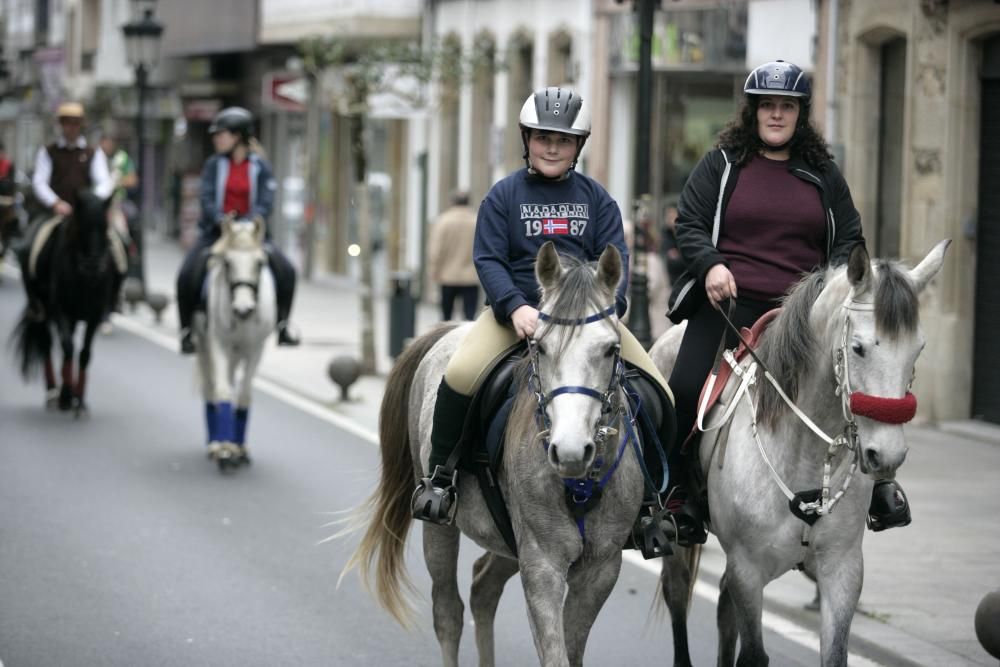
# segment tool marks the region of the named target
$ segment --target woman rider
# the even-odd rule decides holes
[[[454,478],[444,472],[446,461],[460,439],[470,401],[493,361],[534,333],[538,322],[539,289],[533,268],[537,252],[546,241],[553,241],[559,252],[594,262],[609,244],[620,251],[625,268],[629,262],[619,207],[600,184],[574,169],[591,129],[588,106],[572,89],[549,87],[534,93],[525,101],[519,116],[526,166],[493,185],[479,209],[474,240],[474,262],[490,307],[482,312],[450,361],[439,389],[434,411],[428,476],[422,479],[412,497],[412,508],[415,518],[440,524],[451,523],[457,498]],[[668,398],[667,384],[639,343],[625,327],[621,326],[621,358],[654,379]],[[619,318],[626,311],[627,275],[619,286],[616,303]]]
[[[718,309],[730,299],[736,300],[732,320],[736,327],[749,327],[764,313],[779,306],[781,297],[805,274],[822,265],[845,263],[853,246],[864,242],[860,219],[848,187],[819,132],[810,124],[810,84],[802,69],[781,59],[756,67],[745,81],[743,103],[719,137],[717,148],[706,154],[695,168],[681,192],[676,228],[677,242],[688,270],[673,287],[669,317],[675,322],[689,320],[669,382],[676,398],[678,440],[686,439],[695,424],[697,399],[711,368],[720,337],[726,332],[728,348],[737,343],[734,333],[728,332]],[[704,542],[706,535],[699,503],[686,501],[684,490],[686,456],[671,461],[672,478],[681,483],[668,504],[676,520],[682,546]],[[868,525],[877,530],[910,523],[909,508],[900,486],[890,479],[876,482]]]
[[[207,263],[208,251],[221,235],[220,221],[226,216],[232,214],[240,218],[260,218],[266,221],[272,211],[275,183],[269,163],[252,148],[254,116],[245,108],[230,107],[218,112],[209,128],[216,154],[206,161],[202,172],[200,190],[201,216],[199,220],[199,236],[185,258],[177,279],[177,301],[181,330],[181,354],[190,354],[196,351],[190,328],[194,312],[198,305]],[[289,318],[295,289],[296,271],[286,256],[271,242],[269,229],[266,235],[265,247],[276,286],[278,345],[297,346],[300,340],[290,329]]]

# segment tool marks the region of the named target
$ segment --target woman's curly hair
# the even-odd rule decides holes
[[[756,114],[759,101],[759,95],[746,95],[737,113],[718,136],[717,147],[726,148],[735,151],[736,164],[743,167],[753,156],[761,153],[766,147],[758,134]],[[825,141],[810,121],[811,104],[808,98],[800,98],[800,110],[795,132],[789,146],[792,155],[799,156],[811,167],[822,170],[826,162],[834,159]]]

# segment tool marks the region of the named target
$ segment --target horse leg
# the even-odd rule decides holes
[[[252,383],[263,352],[263,339],[257,349],[250,352],[244,364],[244,371],[236,397],[236,406],[234,428],[234,442],[238,446],[241,462],[250,463],[246,450],[245,442],[249,413],[249,409],[252,393]]]
[[[475,625],[476,642],[480,667],[493,667],[495,655],[494,638],[494,623],[496,611],[506,582],[518,571],[518,561],[487,552],[475,562],[473,570],[473,579],[470,596],[470,606]]]
[[[44,371],[46,387],[46,408],[53,408],[57,406],[59,392],[56,386],[56,380],[53,361],[52,362],[51,348],[45,352]]]
[[[208,334],[209,362],[211,369],[211,392],[213,397],[215,427],[212,441],[209,446],[209,453],[221,461],[230,454],[228,449],[234,438],[235,427],[232,401],[233,397],[233,389],[230,380],[230,368],[231,364],[228,354],[212,336]]]
[[[660,581],[662,595],[670,614],[673,639],[674,667],[691,667],[687,626],[692,573],[688,565],[690,559],[687,554],[692,550],[675,546],[673,557],[663,558]]]
[[[563,609],[563,622],[565,629],[565,640],[569,664],[575,666],[582,666],[587,639],[598,614],[611,592],[619,576],[621,564],[621,550],[616,550],[613,555],[599,563],[578,564],[570,568],[568,575],[568,590]]]
[[[61,411],[68,411],[73,407],[74,389],[73,364],[74,360],[73,325],[61,317],[58,326],[59,335],[62,352],[61,385],[58,406]]]
[[[544,667],[561,667],[569,665],[566,644],[563,616],[563,609],[567,583],[566,569],[561,570],[557,569],[550,554],[540,553],[538,547],[532,544],[520,548],[521,578],[529,613],[528,617],[540,663]]]
[[[444,667],[458,667],[459,644],[463,627],[464,605],[458,592],[457,571],[460,531],[452,526],[441,526],[424,521],[423,546],[425,562],[432,581],[432,606],[435,632],[442,652],[442,660]]]
[[[848,644],[851,624],[860,596],[863,580],[863,560],[860,541],[856,548],[835,558],[825,558],[817,563],[817,581],[819,589],[821,620],[821,645],[822,663],[824,667],[847,666]]]
[[[87,380],[87,370],[91,357],[92,342],[97,329],[97,324],[99,320],[87,321],[84,337],[84,340],[79,354],[77,380],[74,393],[74,406],[78,417],[87,411],[87,407],[84,398]]]
[[[728,555],[725,573],[725,584],[739,629],[740,649],[736,665],[740,667],[752,666],[757,667],[767,665],[769,659],[764,649],[762,631],[763,593],[764,582],[757,568],[751,563],[736,555]],[[722,628],[720,627],[720,644],[722,640]],[[722,651],[720,646],[720,662],[722,655]]]
[[[724,574],[720,581],[719,588],[720,592],[717,604],[718,654],[717,667],[730,667],[735,664],[737,641],[739,636],[737,627],[736,610],[728,589],[726,575]]]

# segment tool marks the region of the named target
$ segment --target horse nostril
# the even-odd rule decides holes
[[[550,461],[554,464],[558,465],[559,461],[558,448],[554,444],[550,444],[549,453]]]
[[[873,469],[879,469],[880,456],[879,452],[875,449],[871,448],[867,448],[865,451],[865,455],[870,467]]]
[[[590,463],[588,462],[592,461],[595,454],[595,447],[593,443],[589,443],[584,446],[584,461]]]

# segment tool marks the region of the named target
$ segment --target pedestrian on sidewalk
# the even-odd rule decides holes
[[[476,226],[476,213],[469,205],[469,196],[467,192],[455,192],[452,197],[451,206],[440,214],[431,231],[428,250],[428,267],[431,279],[440,286],[441,311],[443,321],[451,320],[455,300],[460,296],[462,300],[465,320],[475,320],[478,303],[479,281],[473,259],[473,243]]]
[[[193,354],[195,349],[191,328],[194,313],[199,304],[211,246],[221,237],[221,222],[228,214],[247,219],[260,218],[266,226],[265,246],[277,293],[277,329],[279,345],[294,346],[299,344],[299,336],[294,333],[289,321],[296,281],[296,271],[289,260],[271,240],[270,230],[266,223],[272,211],[276,185],[270,164],[253,146],[259,146],[253,136],[254,117],[246,108],[229,106],[218,113],[208,129],[216,152],[207,160],[202,171],[200,191],[201,215],[199,222],[199,236],[186,255],[177,278],[176,292],[180,327],[180,346],[182,354]]]
[[[680,195],[676,224],[677,242],[687,269],[672,291],[668,316],[676,323],[689,320],[669,382],[677,401],[677,438],[685,440],[696,422],[696,403],[712,365],[721,336],[725,333],[728,347],[736,347],[736,335],[728,331],[719,310],[732,299],[736,302],[731,317],[736,327],[750,327],[763,314],[780,306],[783,295],[806,274],[824,265],[844,264],[854,246],[864,242],[861,221],[848,187],[820,133],[811,124],[811,86],[808,78],[798,66],[778,59],[755,68],[746,79],[743,100],[731,121],[718,137],[717,147],[707,153],[693,170]],[[876,481],[869,513],[869,526],[876,530],[909,524],[909,508],[900,486],[893,480]],[[673,514],[682,532],[704,540],[704,509],[693,499]],[[688,458],[675,446],[670,464],[671,479],[679,482],[673,498],[685,499]]]
[[[595,261],[609,245],[619,249],[625,274],[618,288],[615,304],[618,318],[625,314],[628,259],[621,214],[617,204],[598,182],[574,170],[591,130],[589,107],[575,91],[566,88],[548,87],[529,95],[518,116],[526,165],[495,184],[480,205],[474,239],[474,262],[490,307],[482,312],[450,360],[438,390],[433,417],[428,475],[421,480],[411,499],[414,518],[438,524],[451,523],[457,499],[454,471],[446,471],[447,460],[459,442],[469,406],[487,368],[497,359],[535,333],[538,323],[540,290],[535,273],[535,261],[542,244],[552,241],[559,252],[586,261]],[[666,383],[641,345],[623,325],[619,325],[621,358],[659,384],[665,401],[670,401]],[[673,406],[664,404],[664,413]]]

